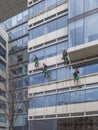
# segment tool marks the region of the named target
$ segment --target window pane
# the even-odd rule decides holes
[[[93,15],[92,15],[86,18],[85,19],[85,42],[88,42],[98,39],[98,13]]]
[[[74,92],[71,92],[71,101],[72,103],[77,102],[81,102],[85,101],[85,91],[78,91]]]
[[[47,58],[52,57],[56,55],[56,45],[55,45],[45,48],[45,57]]]
[[[94,99],[94,101],[97,100],[98,100],[98,88],[96,89],[94,89],[86,90],[86,101],[93,101]]]
[[[85,12],[93,9],[98,8],[98,0],[85,0]]]
[[[50,106],[55,106],[57,104],[56,99],[56,95],[49,95],[51,96],[46,96],[45,99],[45,103],[47,107]]]

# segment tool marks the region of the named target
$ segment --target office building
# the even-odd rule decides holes
[[[17,87],[16,94],[16,98],[20,96],[19,102],[21,105],[18,111],[20,115],[15,125],[15,130],[44,130],[48,129],[55,130],[92,130],[97,130],[98,128],[97,122],[98,118],[98,53],[98,27],[97,23],[98,19],[98,0],[27,0],[28,9],[3,22],[2,21],[2,26],[8,31],[9,37],[9,69],[11,73],[12,71],[14,76],[10,77],[12,81],[16,83]],[[69,61],[69,64],[64,63],[62,54],[65,48],[67,52]],[[45,77],[43,70],[43,63],[47,65],[47,69],[49,73],[49,77]],[[77,68],[79,72],[79,78],[78,82],[74,80],[73,74]],[[35,68],[34,58],[35,54],[38,58],[39,66]],[[15,70],[13,73],[13,69]],[[26,107],[22,107],[24,105]]]
[[[29,57],[28,72],[30,80],[30,85],[28,89],[28,92],[30,100],[29,108],[28,113],[29,126],[29,130],[33,129],[36,130],[40,129],[43,130],[49,129],[54,130],[86,130],[97,130],[98,128],[97,122],[98,118],[98,93],[97,95],[98,87],[98,59],[97,55],[98,51],[98,27],[97,23],[98,15],[98,0],[68,0],[70,1],[62,0],[51,0],[39,1],[41,0],[34,1],[28,0],[28,7],[32,6],[30,14],[33,17],[28,21],[29,31],[29,38],[28,47]],[[64,64],[62,58],[63,49],[67,50],[69,58],[69,64]],[[43,67],[43,62],[48,66],[47,68],[50,74],[49,78],[44,78]],[[80,78],[78,82],[74,82],[73,73],[78,68]],[[39,59],[39,67],[37,68],[34,66],[33,57],[35,54]]]

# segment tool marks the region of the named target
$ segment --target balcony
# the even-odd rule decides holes
[[[97,56],[98,56],[98,40],[95,41],[83,44],[73,47],[69,48],[68,50],[68,54],[70,58],[70,60],[72,63],[78,61],[80,61],[86,59],[93,58]]]

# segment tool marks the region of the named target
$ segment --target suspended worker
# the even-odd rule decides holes
[[[43,71],[45,75],[43,76],[46,78],[50,77],[49,76],[49,72],[47,68],[48,67],[44,62],[43,65]]]
[[[33,60],[35,64],[36,69],[39,65],[38,57],[35,55],[34,56],[34,60]]]
[[[74,82],[77,81],[78,83],[79,77],[79,70],[80,69],[76,68],[74,74],[73,72]]]
[[[65,65],[66,63],[69,64],[69,61],[67,52],[64,48],[63,53],[63,55],[62,60],[63,58]]]

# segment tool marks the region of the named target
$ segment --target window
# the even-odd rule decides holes
[[[29,76],[25,77],[24,76],[23,83],[24,88],[25,87],[29,86]]]
[[[84,39],[83,26],[83,19],[76,21],[70,24],[69,25],[69,47],[70,47],[82,44],[84,43]]]
[[[98,88],[94,89],[92,89],[86,90],[86,100],[89,101],[94,101],[98,100]]]
[[[45,103],[44,99],[46,98],[43,97],[39,97],[35,99],[36,101],[36,108],[45,107]]]
[[[35,51],[33,54],[38,55],[37,56],[39,60],[40,60],[45,58],[45,54],[44,49],[40,49],[42,50]],[[33,56],[32,54],[32,58],[33,58]]]
[[[20,24],[22,22],[23,16],[22,18],[22,13],[21,13],[17,15],[17,24]]]
[[[57,55],[62,54],[64,49],[66,49],[67,51],[68,46],[67,42],[60,42],[62,43],[58,43],[57,46]]]
[[[0,45],[0,56],[2,56],[5,60],[6,58],[6,52]]]
[[[52,32],[56,30],[56,20],[52,21],[48,23],[47,23],[45,27],[46,27],[46,33],[45,31],[46,34]]]
[[[59,68],[61,69],[57,69],[57,80],[61,80],[66,79],[66,73],[65,68]]]
[[[67,16],[65,16],[61,17],[62,18],[57,19],[57,30],[67,26]]]
[[[56,55],[56,45],[52,45],[54,46],[50,46],[46,48],[45,49],[45,57],[47,58],[52,57]]]
[[[6,46],[6,42],[0,35],[0,43],[4,45],[5,46]]]
[[[97,27],[98,21],[98,13],[96,14],[95,14],[85,18],[85,42],[88,42],[93,41],[98,39],[98,25]],[[90,21],[90,22],[89,23],[89,21]]]
[[[63,100],[65,100],[64,95],[64,93],[60,94],[57,94],[57,105],[63,105],[65,101]]]
[[[52,106],[56,106],[57,104],[56,95],[49,95],[51,96],[46,96],[45,99],[45,103],[47,107]]]
[[[90,10],[94,10],[92,9],[98,8],[98,0],[85,0],[85,12],[89,11]]]
[[[98,71],[98,64],[92,64],[94,65],[90,65],[86,66],[86,74],[88,74],[97,73]]]
[[[31,85],[41,84],[44,83],[44,74],[42,73],[38,74],[35,75],[31,76],[30,75]]]
[[[6,72],[6,65],[0,58],[0,69],[5,72]]]
[[[71,18],[75,16],[79,15],[83,13],[83,0],[69,0],[69,18]]]
[[[19,88],[23,87],[23,79],[17,79],[17,85]]]
[[[23,21],[26,21],[28,18],[29,10],[27,10],[23,12]]]
[[[33,39],[39,37],[45,34],[47,34],[54,31],[64,27],[67,25],[67,16],[62,16],[64,17],[61,17],[57,19],[47,23],[43,25],[41,25],[29,31],[29,37],[31,41]]]
[[[22,62],[23,60],[23,55],[22,54],[18,54],[17,57],[17,62]]]
[[[28,44],[28,36],[27,36],[23,38],[23,47],[26,47]]]
[[[71,92],[71,103],[80,102],[84,102],[85,100],[85,91],[74,91],[76,92]]]

